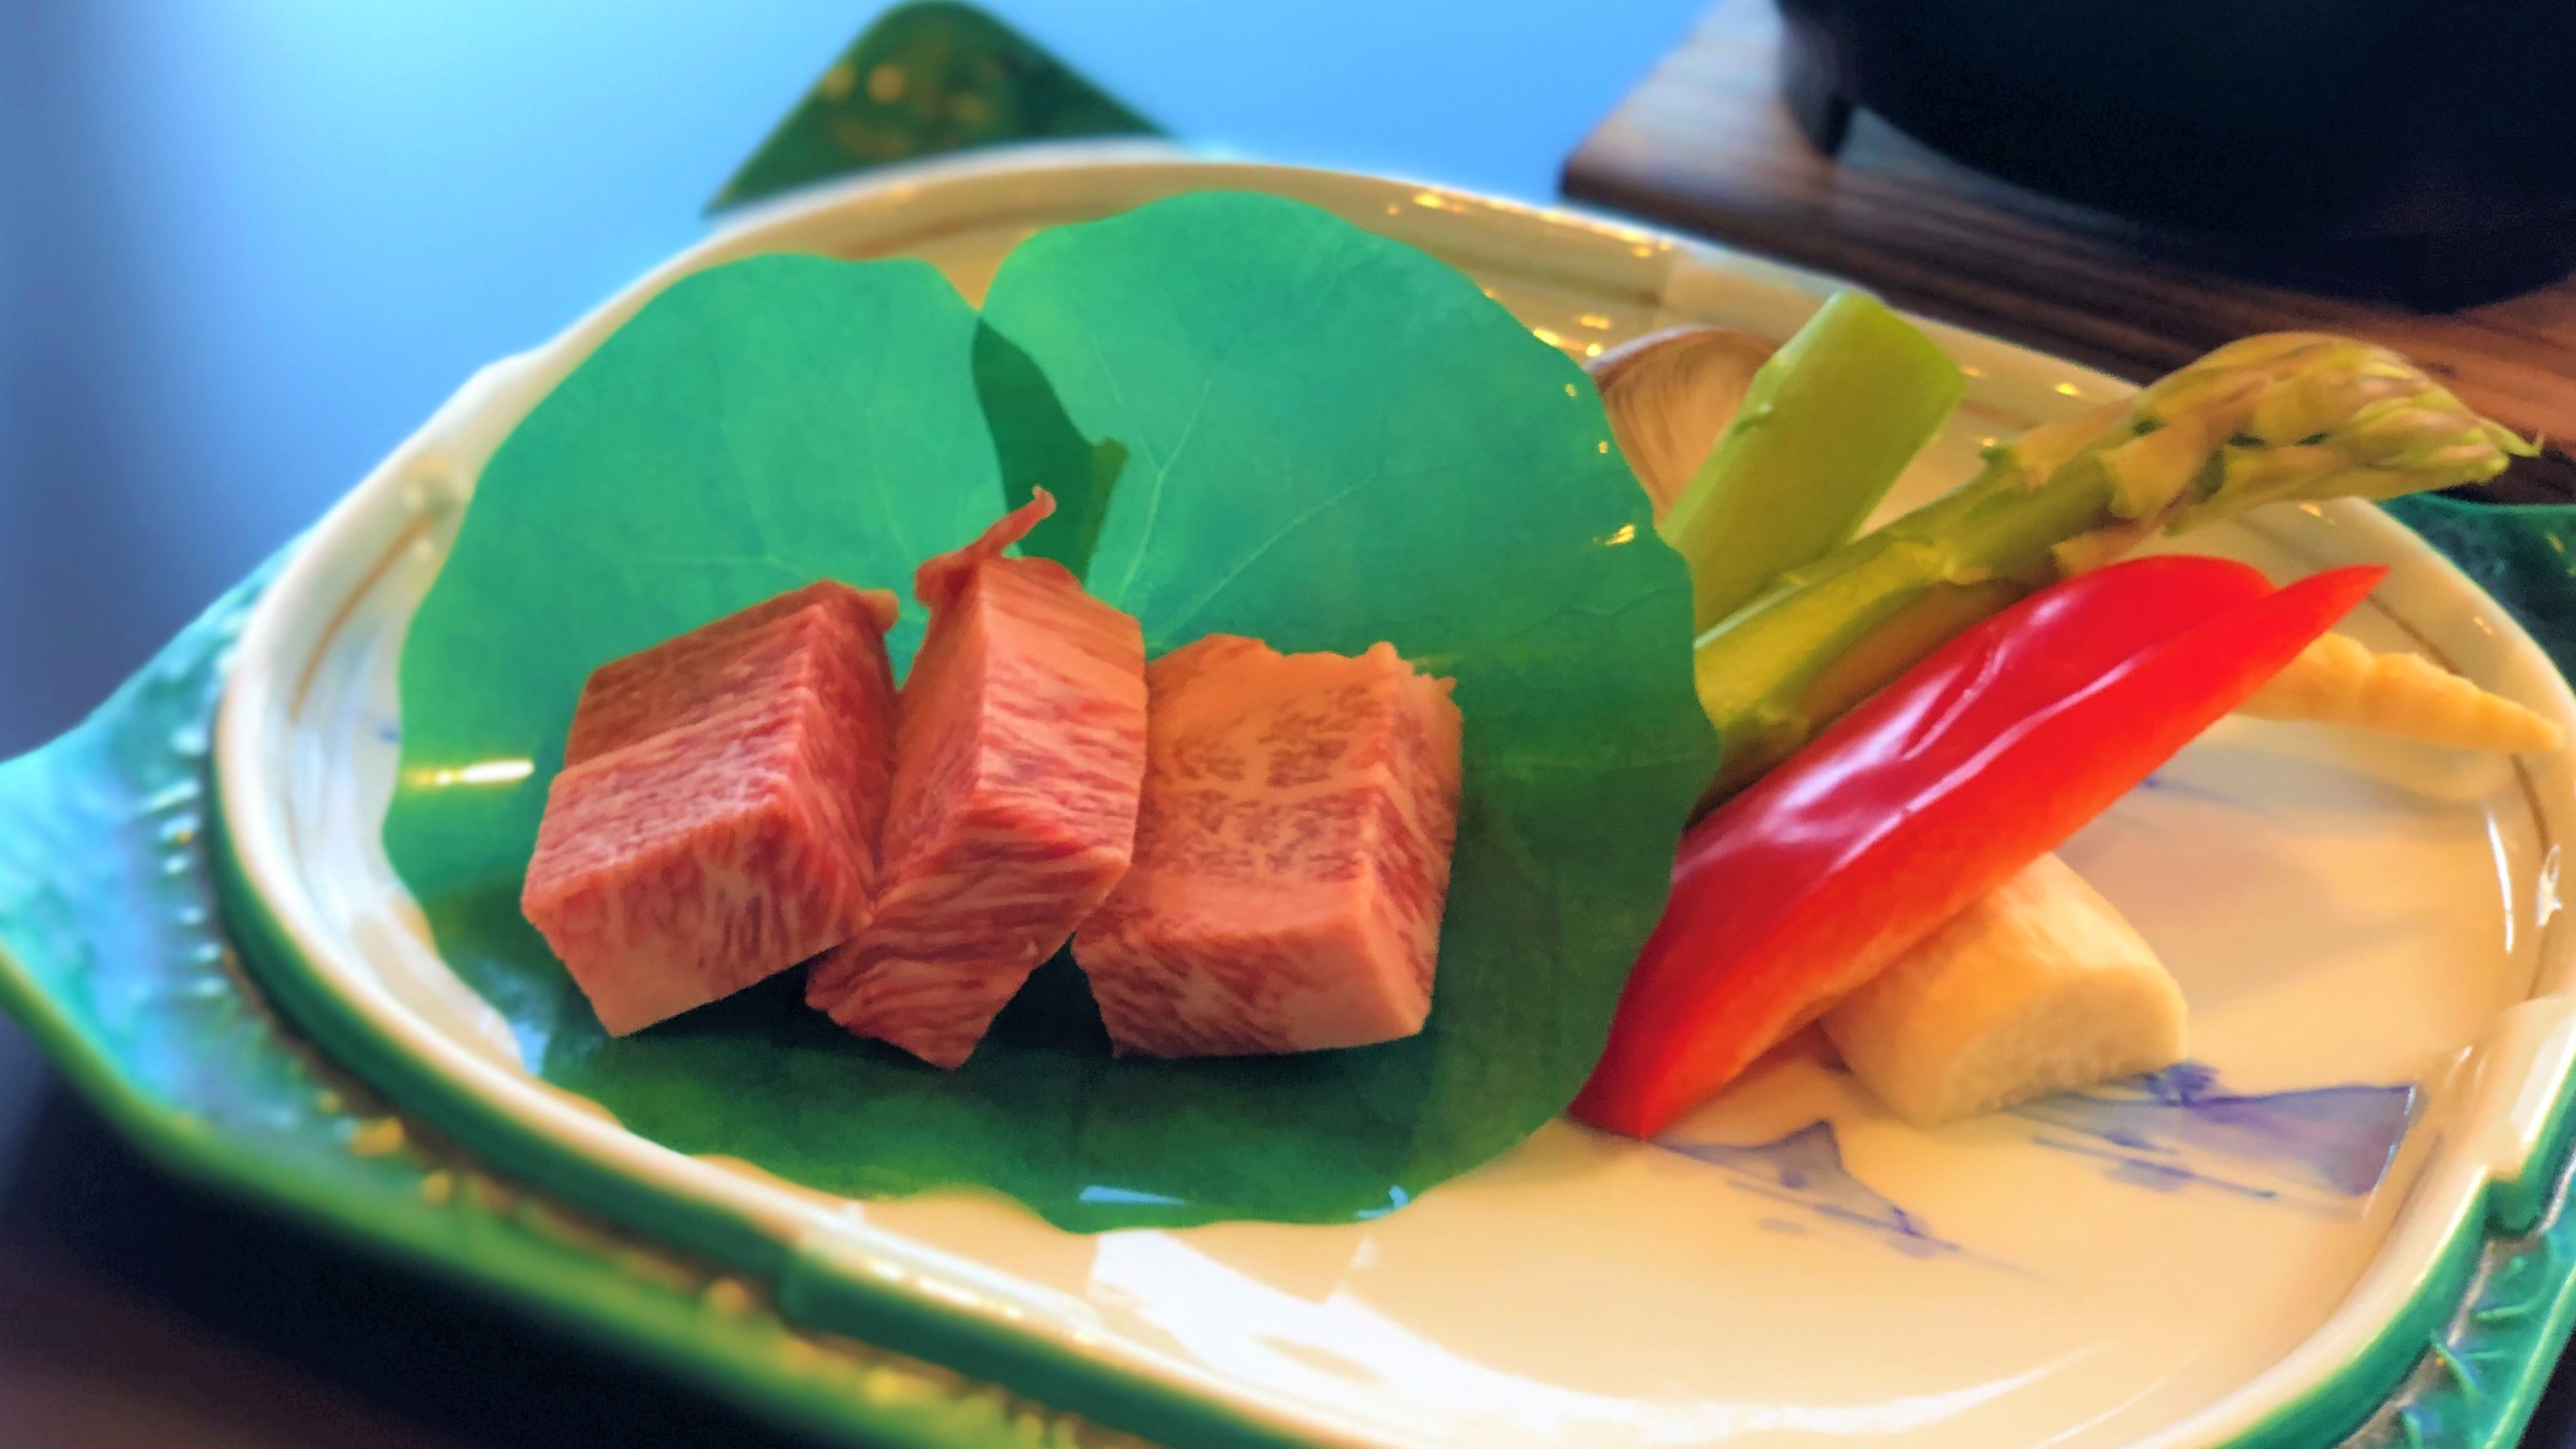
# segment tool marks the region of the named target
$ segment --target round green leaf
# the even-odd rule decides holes
[[[1000,477],[969,370],[977,316],[934,267],[912,262],[857,264],[777,254],[700,272],[674,283],[612,335],[511,432],[485,469],[446,562],[411,623],[400,665],[404,766],[384,837],[397,870],[424,904],[471,886],[519,887],[583,680],[600,664],[821,577],[899,591],[908,609],[890,644],[907,653],[922,628],[907,591],[915,562],[973,537],[993,519]]]
[[[875,264],[745,262],[683,282],[645,309],[529,417],[495,460],[408,644],[403,673],[407,767],[527,756],[535,777],[469,807],[408,785],[394,801],[387,841],[457,970],[517,1023],[531,1066],[675,1149],[740,1157],[810,1186],[863,1196],[984,1185],[1076,1230],[1240,1217],[1321,1222],[1374,1214],[1507,1149],[1564,1108],[1598,1053],[1622,979],[1662,903],[1679,826],[1716,753],[1690,684],[1688,576],[1660,542],[1583,373],[1445,264],[1306,206],[1256,195],[1211,192],[1032,237],[995,277],[983,322],[913,296],[919,274]],[[1164,1062],[1112,1059],[1078,972],[1062,957],[1039,972],[964,1069],[946,1074],[845,1034],[802,1006],[794,974],[626,1040],[607,1039],[514,904],[543,790],[583,677],[597,663],[819,574],[900,589],[922,556],[955,545],[1038,482],[1058,492],[1064,511],[1033,545],[1086,569],[1093,591],[1138,615],[1152,651],[1225,630],[1291,649],[1360,650],[1381,639],[1455,681],[1465,724],[1465,795],[1433,1012],[1421,1036],[1377,1047],[1276,1058]],[[551,621],[543,645],[509,638],[532,618]]]

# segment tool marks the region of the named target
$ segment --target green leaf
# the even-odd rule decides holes
[[[1006,501],[1012,509],[1028,502],[1037,488],[1048,488],[1057,508],[1022,540],[1021,552],[1062,563],[1079,577],[1086,575],[1106,510],[1128,453],[1115,439],[1092,443],[1071,423],[1045,375],[1028,355],[988,326],[978,326],[973,351],[975,382],[1002,469]]]
[[[597,665],[822,576],[899,592],[907,607],[890,645],[906,659],[922,625],[908,592],[915,562],[973,537],[994,518],[1001,483],[968,366],[976,314],[933,267],[913,262],[850,263],[780,254],[702,272],[677,282],[617,331],[512,432],[486,468],[448,559],[412,623],[402,662],[403,774],[385,836],[394,865],[424,902],[461,887],[520,880],[583,679]],[[488,765],[486,784],[453,772]],[[526,779],[508,779],[519,760],[533,762]]]
[[[543,781],[586,668],[698,618],[621,585],[638,553],[681,562],[703,550],[710,497],[806,496],[830,437],[889,461],[908,443],[924,458],[896,492],[924,517],[890,530],[886,491],[855,486],[838,520],[795,507],[799,533],[834,538],[831,573],[859,584],[902,586],[915,562],[989,522],[1037,458],[1066,471],[1063,551],[1088,555],[1091,588],[1139,616],[1154,651],[1225,629],[1288,648],[1356,651],[1381,639],[1454,679],[1466,727],[1466,791],[1433,1013],[1423,1035],[1378,1047],[1279,1058],[1161,1062],[1110,1057],[1079,973],[1063,958],[1039,973],[965,1069],[945,1074],[844,1034],[801,1004],[794,975],[625,1040],[607,1039],[514,904],[533,818],[484,818],[470,840],[423,830],[441,791],[405,790],[387,833],[451,963],[516,1023],[532,1066],[680,1151],[732,1154],[821,1189],[867,1195],[982,1184],[1076,1230],[1239,1217],[1325,1222],[1376,1213],[1507,1149],[1563,1109],[1596,1057],[1627,968],[1661,906],[1680,823],[1715,754],[1690,684],[1688,576],[1660,541],[1582,372],[1446,265],[1297,203],[1222,192],[1177,198],[1110,220],[1040,233],[1006,261],[991,288],[980,350],[946,311],[922,313],[923,346],[894,329],[842,328],[856,357],[829,362],[789,342],[831,299],[811,290],[781,300],[756,276],[685,332],[659,319],[680,289],[651,305],[530,417],[489,471],[404,660],[406,716],[508,720],[471,741],[437,728],[437,760],[531,755]],[[803,467],[724,472],[643,462],[755,391],[763,427],[802,441],[734,436],[727,457],[796,457]],[[549,650],[544,670],[494,669],[491,645],[508,620],[582,618],[601,608],[654,614]],[[876,265],[817,263],[873,297]],[[946,369],[968,405],[979,394],[994,431],[932,380]],[[455,707],[444,692],[527,697]]]
[[[970,5],[930,0],[891,9],[861,34],[725,185],[707,209],[719,211],[832,177],[908,160],[1020,141],[1162,134],[1159,128],[1010,27]]]

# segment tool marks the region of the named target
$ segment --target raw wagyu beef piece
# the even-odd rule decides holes
[[[821,581],[597,669],[586,683],[567,743],[567,767],[552,780],[521,908],[563,961],[611,1035],[624,1035],[731,993],[849,939],[869,923],[876,873],[874,848],[889,793],[896,704],[883,637],[897,610],[894,596]]]
[[[586,682],[566,744],[566,766],[739,706],[761,690],[793,684],[815,665],[845,664],[810,677],[821,688],[859,687],[883,706],[866,717],[885,732],[881,763],[891,770],[893,692],[882,637],[897,616],[899,603],[888,589],[863,590],[826,580],[771,598],[640,652],[601,665]],[[818,638],[828,647],[812,650]]]
[[[1280,1053],[1378,1043],[1419,1032],[1429,1008],[1461,786],[1461,721],[1446,680],[1420,675],[1384,642],[1357,657],[1278,653],[1259,641],[1216,634],[1158,659],[1150,670],[1151,748],[1132,867],[1118,889],[1081,928],[1074,943],[1117,1052],[1167,1057]]]
[[[1085,593],[1072,574],[1049,560],[1000,556],[1054,506],[1043,491],[972,544],[921,566],[915,592],[930,611],[927,635],[903,689],[893,792],[881,844],[885,873],[873,926],[812,967],[806,999],[855,1034],[884,1040],[942,1068],[960,1066],[1031,971],[1059,947],[1127,871],[1145,755],[1146,702],[1140,629],[1135,619]]]

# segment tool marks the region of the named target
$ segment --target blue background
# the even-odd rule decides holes
[[[0,758],[35,745],[74,722],[207,600],[320,513],[482,362],[534,345],[702,229],[701,204],[879,7],[860,2],[532,3],[528,0],[0,0]],[[1701,0],[1445,5],[1386,0],[1008,1],[993,7],[1180,136],[1249,155],[1382,170],[1532,198],[1551,198],[1561,158],[1688,29]]]

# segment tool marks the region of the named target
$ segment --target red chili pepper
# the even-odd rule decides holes
[[[2055,586],[1959,635],[1685,834],[1666,910],[1625,987],[1604,1055],[1571,1111],[1580,1120],[1606,1130],[1648,1138],[1718,1091],[1760,1056],[2033,859],[2058,845],[2260,686],[2369,592],[2386,570],[2364,566],[2321,573],[2276,591],[2246,564],[2190,555],[2128,560]]]

